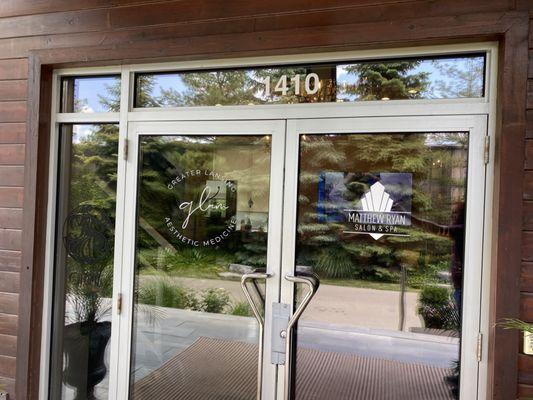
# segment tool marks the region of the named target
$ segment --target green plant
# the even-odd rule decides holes
[[[499,326],[505,329],[509,330],[514,329],[519,330],[524,332],[533,333],[533,325],[532,323],[528,323],[518,319],[508,318],[502,320],[502,322],[498,323],[497,326]]]
[[[422,289],[419,298],[419,305],[417,311],[423,318],[426,328],[439,329],[448,329],[455,330],[459,328],[460,320],[459,314],[455,305],[450,298],[450,291],[448,288],[436,286],[427,286]]]
[[[217,289],[211,288],[206,290],[202,293],[202,297],[200,301],[200,309],[205,312],[214,313],[222,313],[227,306],[228,306],[230,302],[230,298],[228,292],[224,289],[221,288]]]
[[[151,278],[139,288],[138,295],[138,302],[140,303],[182,309],[193,309],[197,308],[197,301],[193,293],[177,284],[173,282],[171,278],[160,276],[162,277]]]
[[[245,301],[239,301],[234,304],[231,309],[229,313],[229,314],[237,316],[253,316],[253,314],[250,305]]]
[[[447,304],[449,300],[450,296],[450,290],[444,287],[434,286],[425,286],[421,291],[419,300],[421,305],[441,306]]]
[[[323,250],[318,257],[315,267],[315,272],[319,274],[320,276],[328,278],[349,278],[353,271],[352,262],[348,253],[344,250],[329,247]]]

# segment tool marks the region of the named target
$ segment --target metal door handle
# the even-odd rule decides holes
[[[284,399],[289,400],[291,391],[290,389],[291,375],[290,377],[292,367],[291,362],[292,331],[294,326],[319,288],[320,282],[316,275],[286,275],[285,279],[294,283],[302,283],[308,286],[308,291],[295,311],[289,320],[285,334],[286,346],[285,355],[286,353],[286,358],[284,374]]]
[[[256,282],[258,279],[262,279],[266,280],[273,275],[269,273],[252,272],[254,273],[244,274],[241,279],[241,287],[259,325],[259,338],[258,361],[257,394],[257,400],[261,400],[262,378],[263,352],[264,336],[264,319],[252,297],[248,289],[247,282],[252,281],[254,289],[259,298],[263,304],[263,310],[265,307],[265,300],[262,295]]]

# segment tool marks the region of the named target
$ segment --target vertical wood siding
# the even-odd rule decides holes
[[[142,45],[144,57],[160,58],[179,54],[183,57],[214,57],[218,54],[238,51],[242,53],[257,54],[296,52],[298,47],[343,48],[345,37],[356,37],[361,46],[371,48],[377,30],[385,26],[395,33],[395,40],[446,43],[446,38],[455,38],[472,25],[487,26],[502,24],[503,13],[533,10],[533,4],[526,0],[291,0],[250,1],[244,0],[77,0],[0,0],[0,381],[14,398],[18,328],[19,287],[32,287],[31,283],[21,286],[21,264],[25,147],[28,112],[28,58],[30,51],[71,49],[72,61],[89,61],[101,51],[114,51],[117,61],[134,59],[138,48]],[[524,208],[521,289],[521,317],[533,322],[533,28],[530,28],[529,72],[527,109],[527,130],[524,148],[515,150],[525,152],[523,199]],[[533,359],[519,354],[519,393],[533,396]],[[22,398],[35,398],[25,393]]]

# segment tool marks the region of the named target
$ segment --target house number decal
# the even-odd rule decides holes
[[[314,73],[311,73],[306,75],[297,74],[292,77],[289,77],[285,74],[281,76],[272,89],[273,82],[270,76],[267,76],[262,82],[264,85],[264,91],[265,95],[275,94],[279,94],[283,96],[287,95],[290,89],[293,88],[295,95],[305,94],[310,95],[316,94],[320,88],[319,82],[320,80],[318,74]]]

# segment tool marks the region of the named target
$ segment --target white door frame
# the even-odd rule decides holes
[[[479,334],[488,334],[481,324],[481,302],[484,265],[483,255],[486,176],[485,153],[485,138],[487,134],[487,116],[450,116],[355,118],[308,120],[288,120],[286,147],[283,232],[282,275],[294,274],[295,259],[299,148],[299,138],[302,133],[308,135],[330,133],[340,134],[359,133],[430,132],[469,132],[467,183],[466,218],[464,284],[463,289],[463,314],[461,345],[461,355],[460,400],[482,399],[480,380],[483,382],[480,372],[481,366],[478,358]],[[294,285],[282,278],[281,303],[294,304]],[[278,399],[283,399],[284,387],[284,367],[280,366],[278,374]]]
[[[269,121],[233,121],[217,122],[213,121],[191,122],[148,122],[130,123],[128,128],[129,146],[126,169],[126,186],[125,190],[127,199],[122,209],[116,211],[124,213],[124,238],[122,252],[121,275],[120,290],[123,306],[120,320],[119,329],[114,329],[117,356],[112,358],[116,364],[116,369],[112,364],[110,379],[109,398],[119,400],[128,399],[130,379],[131,348],[132,334],[134,278],[136,226],[139,138],[144,135],[271,135],[271,158],[267,258],[267,273],[273,274],[266,282],[265,332],[270,332],[271,324],[272,302],[279,302],[281,245],[283,175],[284,152],[286,123],[282,120],[273,120]],[[263,380],[262,395],[264,400],[275,400],[276,366],[270,363],[270,335],[264,335]]]

